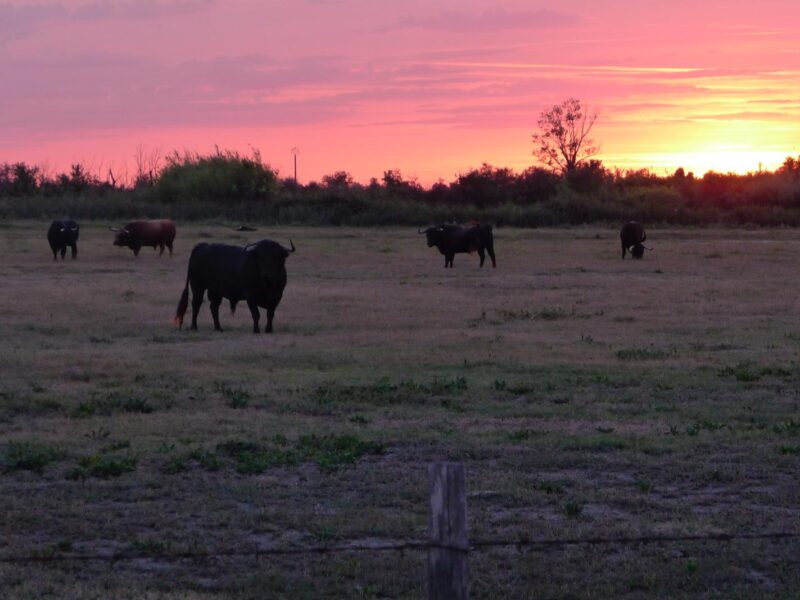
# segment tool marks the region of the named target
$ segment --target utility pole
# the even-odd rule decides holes
[[[293,154],[294,170],[294,177],[295,185],[298,185],[297,172],[297,156],[299,152],[299,148],[295,147],[294,146],[291,150],[292,156]]]

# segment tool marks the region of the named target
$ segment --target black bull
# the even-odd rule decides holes
[[[71,248],[71,256],[74,260],[77,256],[77,241],[79,237],[79,225],[73,220],[67,219],[53,221],[48,231],[47,238],[56,261],[59,251],[63,260],[65,258],[67,245]]]
[[[483,267],[485,258],[485,252],[489,254],[493,267],[497,267],[494,250],[492,227],[484,224],[476,224],[468,227],[463,227],[455,225],[440,225],[418,231],[426,234],[428,247],[436,246],[445,258],[445,268],[453,266],[453,261],[455,253],[469,253],[477,251],[480,258],[480,266]]]
[[[246,300],[252,316],[254,333],[259,333],[260,306],[267,309],[267,322],[265,333],[272,333],[274,313],[282,297],[287,279],[285,260],[295,248],[292,242],[290,251],[274,241],[263,240],[243,248],[234,245],[200,243],[194,247],[190,257],[186,284],[178,305],[174,323],[182,327],[184,315],[188,306],[188,287],[192,289],[192,315],[191,330],[197,330],[197,316],[207,289],[215,330],[222,331],[219,320],[219,307],[224,297],[229,300],[232,313],[240,300]]]
[[[639,259],[643,258],[645,249],[650,249],[643,244],[647,236],[641,223],[633,221],[624,224],[621,229],[620,234],[622,257],[624,260],[627,250],[631,255],[634,259]]]

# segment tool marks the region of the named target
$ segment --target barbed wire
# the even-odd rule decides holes
[[[353,552],[415,551],[437,549],[466,553],[492,548],[511,547],[518,548],[546,548],[585,545],[621,545],[690,542],[730,542],[740,540],[781,540],[800,539],[800,532],[772,532],[768,533],[727,533],[684,535],[652,535],[632,537],[599,537],[554,539],[478,540],[470,543],[468,547],[455,546],[415,540],[398,543],[359,545],[355,544],[323,545],[288,548],[256,548],[238,550],[163,552],[122,552],[110,554],[90,553],[79,554],[39,553],[15,556],[0,556],[0,564],[11,564],[84,561],[118,562],[136,560],[160,560],[164,561],[187,560],[202,560],[218,558],[231,558],[313,554],[331,554]]]

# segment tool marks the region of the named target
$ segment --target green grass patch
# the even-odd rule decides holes
[[[78,466],[67,477],[71,479],[85,479],[91,477],[103,479],[109,479],[118,477],[126,473],[135,471],[137,464],[137,459],[131,455],[119,456],[103,453],[100,453],[83,457],[78,460]]]
[[[12,441],[5,444],[0,455],[0,465],[5,472],[28,470],[41,474],[46,466],[63,458],[67,455],[63,450],[50,445],[34,441]]]
[[[271,468],[290,466],[306,462],[313,462],[324,469],[332,469],[340,466],[354,464],[364,455],[382,453],[383,447],[379,444],[363,440],[352,434],[318,436],[313,434],[302,436],[292,443],[280,434],[265,442],[256,442],[237,439],[225,441],[217,445],[216,450],[219,455],[233,462],[236,472],[247,475],[259,474]]]
[[[218,381],[214,383],[215,391],[222,396],[227,406],[234,409],[239,409],[244,408],[250,403],[250,393],[240,385],[235,385],[225,382]]]
[[[463,376],[453,378],[434,378],[428,383],[420,383],[410,380],[405,380],[395,383],[384,377],[373,384],[363,385],[342,385],[335,383],[321,385],[312,390],[310,397],[317,405],[332,407],[339,405],[356,404],[370,404],[379,405],[413,403],[423,403],[431,398],[446,396],[459,396],[468,390],[468,382]]]
[[[759,366],[750,361],[742,361],[733,366],[728,366],[718,370],[719,377],[732,377],[741,382],[746,383],[752,383],[760,381],[763,377],[774,377],[788,379],[793,377],[795,371],[782,367]]]
[[[383,451],[383,447],[375,442],[363,441],[354,435],[347,434],[343,435],[335,435],[319,436],[313,435],[301,437],[296,444],[296,449],[304,459],[316,462],[320,467],[331,468],[354,463],[363,456],[369,454],[378,454]]]
[[[555,321],[573,318],[589,318],[594,315],[579,313],[574,308],[567,310],[560,307],[546,307],[538,310],[520,309],[499,309],[497,312],[498,317],[503,321],[516,321],[525,320],[548,321]]]
[[[568,500],[564,505],[564,512],[567,517],[572,519],[577,518],[582,514],[585,506],[582,502],[574,500]]]
[[[616,351],[616,358],[625,361],[639,361],[662,360],[672,358],[676,358],[678,355],[676,348],[666,348],[639,347],[635,348],[627,348]]]
[[[625,437],[615,434],[591,434],[583,436],[573,436],[562,441],[562,448],[567,451],[578,452],[609,452],[635,448],[641,444],[638,438]]]
[[[536,489],[546,494],[552,495],[553,494],[560,494],[564,492],[564,487],[561,483],[553,481],[541,480],[536,485]]]

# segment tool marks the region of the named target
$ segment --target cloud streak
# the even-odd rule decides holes
[[[501,31],[542,29],[567,27],[581,24],[581,19],[574,15],[547,9],[512,11],[501,8],[495,8],[478,12],[444,11],[432,16],[406,16],[385,27],[382,31],[390,31],[408,29],[418,29],[457,33],[473,33],[488,34]]]
[[[62,3],[44,3],[25,5],[18,5],[7,3],[0,3],[0,42],[28,37],[44,25],[50,23],[76,23],[109,20],[129,19],[144,20],[189,14],[209,8],[217,0],[177,0],[169,2],[153,0],[137,0],[124,2],[115,1],[103,2],[91,2],[70,7]]]

